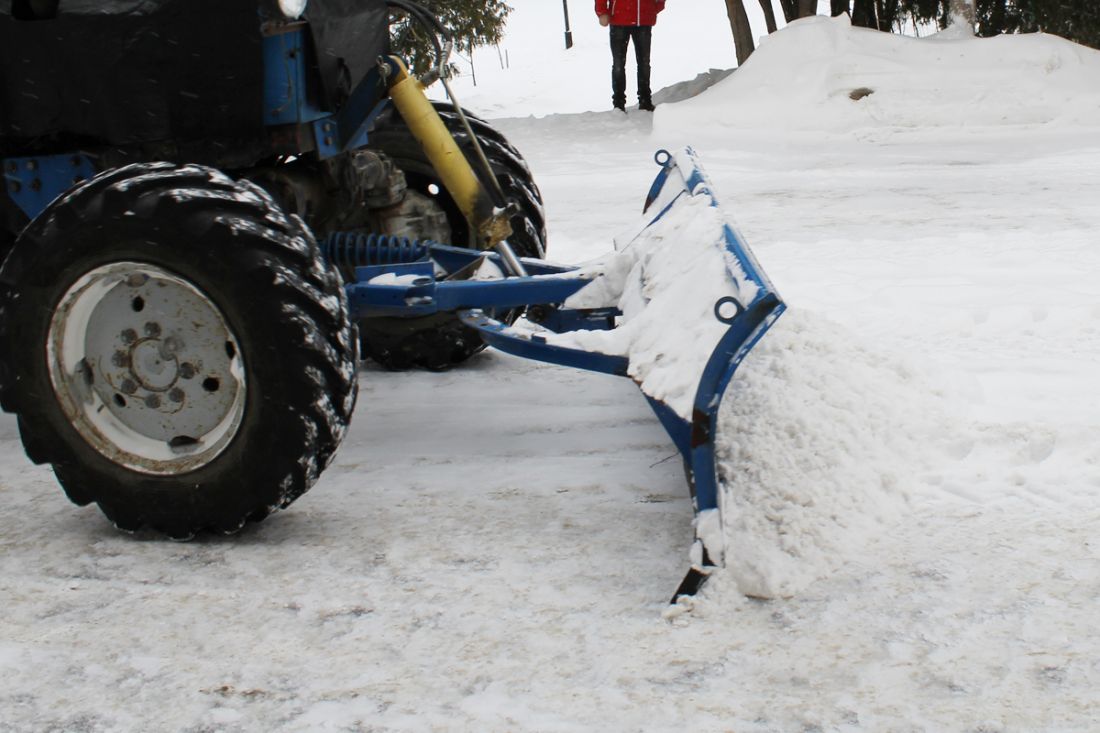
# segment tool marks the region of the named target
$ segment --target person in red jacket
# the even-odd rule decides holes
[[[612,77],[613,105],[617,109],[625,112],[626,90],[626,75],[625,71],[627,47],[633,40],[637,69],[637,80],[639,109],[650,111],[654,109],[651,96],[650,81],[650,52],[653,26],[656,22],[657,14],[664,9],[665,0],[595,0],[595,11],[602,26],[610,26],[610,42],[613,60]]]

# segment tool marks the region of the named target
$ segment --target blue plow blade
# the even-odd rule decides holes
[[[716,461],[719,406],[738,365],[785,309],[784,303],[718,201],[693,149],[674,154],[661,150],[654,157],[660,167],[638,222],[616,242],[616,252],[579,266],[563,266],[536,259],[522,259],[526,276],[505,276],[500,255],[430,242],[417,242],[347,233],[331,234],[325,244],[329,259],[355,266],[355,280],[346,287],[353,318],[415,317],[450,311],[479,332],[486,344],[521,357],[627,377],[638,385],[682,456],[695,507],[691,568],[672,599],[693,595],[712,572],[725,561],[721,497]],[[493,315],[526,306],[525,317],[508,326]]]
[[[721,498],[716,458],[719,406],[738,366],[786,307],[735,226],[720,207],[694,150],[688,148],[674,155],[662,149],[654,158],[661,168],[647,196],[643,216],[636,227],[609,256],[546,278],[569,278],[585,285],[558,305],[529,307],[527,319],[510,326],[493,319],[480,308],[458,310],[461,318],[495,348],[524,357],[629,377],[637,383],[683,458],[693,498],[695,540],[690,554],[691,567],[672,599],[694,595],[714,569],[725,561]]]

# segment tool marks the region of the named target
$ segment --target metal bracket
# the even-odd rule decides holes
[[[1,160],[4,183],[7,194],[32,221],[56,198],[76,185],[93,177],[97,171],[90,158],[80,153],[37,157],[9,158]]]

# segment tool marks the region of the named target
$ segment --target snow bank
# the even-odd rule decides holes
[[[943,389],[910,358],[874,348],[840,326],[811,312],[791,307],[749,355],[728,390],[720,410],[717,450],[726,545],[726,568],[743,594],[760,597],[790,596],[857,556],[904,514],[923,471],[946,460],[944,451],[964,428],[947,410]]]
[[[689,129],[694,136],[708,132],[752,128],[839,133],[871,128],[906,130],[1001,126],[1072,125],[1100,126],[1100,52],[1045,34],[959,39],[939,35],[918,39],[852,27],[846,15],[834,19],[821,16],[801,20],[764,39],[759,49],[735,74],[690,101],[658,107],[653,128],[658,137]]]

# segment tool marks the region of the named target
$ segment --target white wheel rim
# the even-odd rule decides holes
[[[160,475],[184,473],[206,466],[225,450],[241,426],[246,402],[245,370],[239,342],[218,306],[194,284],[153,264],[118,262],[93,269],[70,287],[54,309],[47,340],[47,362],[52,388],[69,422],[89,445],[114,463],[142,473]]]

